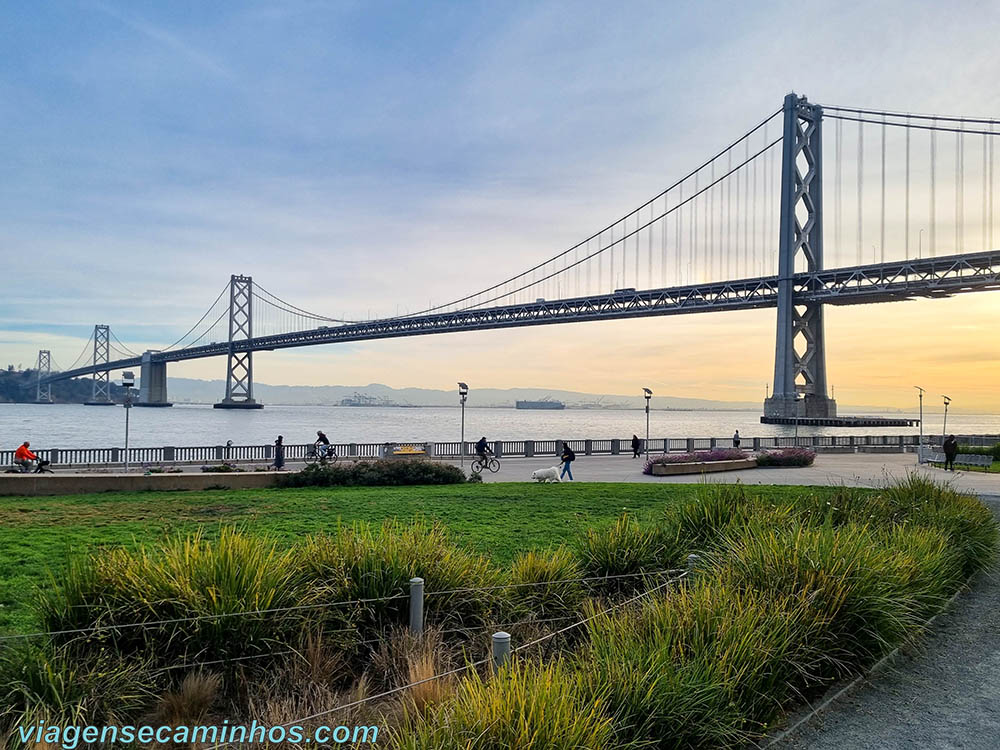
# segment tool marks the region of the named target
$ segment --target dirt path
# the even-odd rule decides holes
[[[1000,747],[1000,572],[980,576],[968,591],[957,597],[951,610],[939,617],[930,633],[893,664],[789,738],[772,746],[776,750],[995,750]],[[983,496],[983,500],[1000,516],[1000,496]]]

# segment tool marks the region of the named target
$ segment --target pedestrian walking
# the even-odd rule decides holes
[[[575,453],[569,446],[566,441],[562,441],[563,449],[562,448],[561,460],[563,463],[560,475],[560,479],[567,475],[570,481],[574,480],[571,470],[571,464],[576,458]]]
[[[633,454],[632,457],[634,459],[640,457],[642,446],[642,440],[635,434],[633,434],[631,445]]]
[[[285,462],[285,457],[283,441],[283,436],[279,435],[274,444],[274,460],[273,465],[276,470],[280,470],[283,469]]]
[[[945,456],[945,470],[949,470],[954,471],[954,463],[958,450],[958,444],[954,435],[949,435],[943,443],[943,449]]]
[[[741,444],[741,440],[738,428],[733,435],[733,446],[735,449],[739,449]]]

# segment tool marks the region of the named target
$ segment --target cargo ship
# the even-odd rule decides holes
[[[566,408],[565,403],[551,398],[546,398],[539,400],[517,400],[515,404],[517,409],[552,410],[561,410]]]

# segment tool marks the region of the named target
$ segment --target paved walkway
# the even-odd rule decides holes
[[[932,630],[912,651],[853,693],[840,701],[789,738],[772,746],[776,750],[993,750],[1000,748],[1000,583],[996,572],[981,576],[955,602],[950,611],[939,616]],[[1000,496],[982,498],[996,511],[1000,511]]]
[[[625,456],[579,456],[571,466],[576,481],[685,483],[708,482],[741,482],[745,484],[835,485],[876,487],[885,484],[888,478],[901,478],[913,471],[941,480],[952,482],[956,488],[974,493],[1000,495],[1000,474],[969,471],[946,472],[940,469],[916,465],[916,454],[818,454],[814,466],[801,468],[765,468],[697,475],[654,477],[641,474],[643,461]],[[559,465],[554,457],[534,458],[511,458],[501,458],[502,468],[497,474],[484,473],[484,481],[527,481],[534,469]]]

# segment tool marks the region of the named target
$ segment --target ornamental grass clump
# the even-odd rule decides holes
[[[410,717],[394,733],[393,746],[401,750],[580,750],[605,750],[616,747],[611,720],[604,714],[602,701],[585,697],[579,687],[581,675],[558,661],[545,665],[515,661],[486,678],[473,671],[458,686],[454,699],[431,709],[423,715]]]
[[[822,676],[840,677],[872,662],[895,647],[921,626],[933,603],[941,604],[943,593],[957,588],[958,559],[941,533],[926,529],[911,531],[902,527],[885,533],[859,524],[813,527],[795,523],[783,528],[751,521],[741,532],[729,534],[721,548],[712,555],[716,575],[729,586],[761,592],[773,597],[802,597],[817,617],[828,623]]]
[[[205,660],[264,653],[272,649],[274,642],[295,639],[305,623],[323,618],[323,612],[288,610],[301,604],[305,591],[292,564],[292,552],[279,550],[274,542],[230,528],[223,528],[217,540],[208,540],[200,531],[187,537],[169,539],[154,548],[99,550],[72,561],[59,578],[53,577],[51,588],[40,596],[39,611],[45,629],[54,631],[101,627],[83,639],[70,634],[59,639],[73,641],[74,647],[88,653],[108,648],[123,654],[149,654],[154,661],[174,663],[190,658]],[[266,614],[260,610],[283,610]]]
[[[822,645],[823,621],[796,596],[773,596],[711,580],[669,593],[630,612],[601,615],[589,623],[589,639],[579,658],[589,699],[604,702],[618,733],[616,746],[646,746],[688,748],[735,748],[761,733],[782,708],[797,699],[797,689],[818,679],[812,674]]]
[[[362,523],[340,528],[336,533],[316,535],[307,539],[294,553],[295,565],[308,591],[310,601],[324,602],[328,586],[332,602],[342,595],[348,600],[370,600],[399,597],[390,601],[366,601],[358,610],[359,627],[374,629],[405,622],[409,606],[407,597],[411,578],[424,578],[425,611],[428,622],[455,627],[482,625],[501,604],[503,590],[494,588],[503,582],[501,573],[487,558],[464,549],[452,542],[442,526],[419,523],[404,525],[396,521],[387,521],[378,526]]]
[[[676,454],[666,453],[651,458],[644,464],[643,474],[651,474],[653,465],[660,464],[670,464],[729,461],[746,459],[747,455],[737,448],[718,448],[710,450]]]
[[[609,526],[601,528],[589,528],[577,544],[576,553],[587,576],[610,578],[606,583],[592,586],[596,592],[609,594],[640,590],[646,585],[642,573],[657,572],[677,567],[686,553],[686,549],[677,534],[677,529],[665,524],[647,527],[640,525],[636,519],[627,514],[623,515]]]
[[[542,619],[571,615],[580,611],[582,604],[588,593],[583,569],[571,550],[563,546],[545,550],[532,550],[520,554],[511,565],[509,596],[514,616]]]

